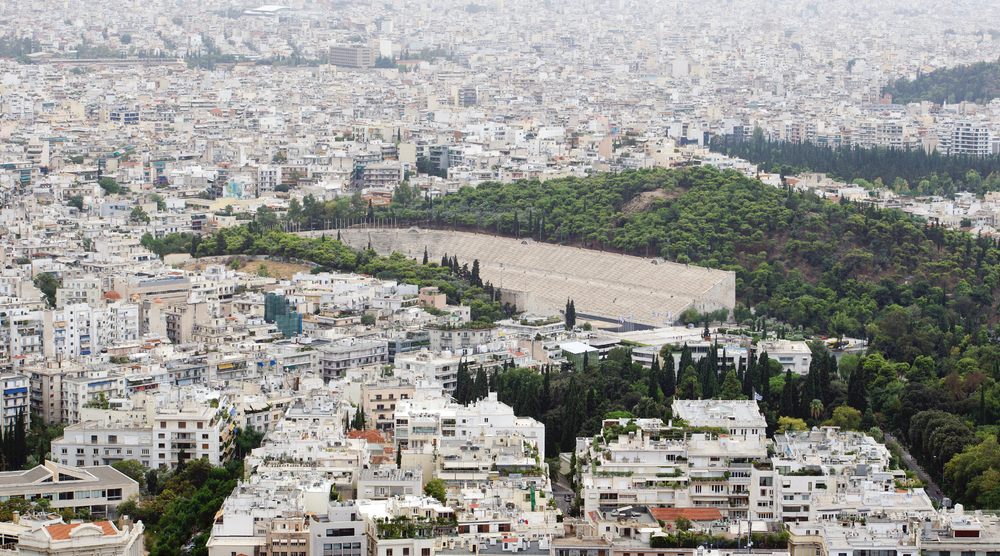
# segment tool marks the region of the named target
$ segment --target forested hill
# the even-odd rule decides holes
[[[986,104],[1000,95],[1000,60],[992,62],[981,62],[949,68],[938,69],[928,74],[919,75],[912,82],[904,78],[892,83],[884,89],[884,94],[891,94],[894,104],[904,104],[926,100],[939,104],[947,103],[952,104],[964,101]]]
[[[949,358],[968,333],[975,343],[984,343],[997,319],[995,303],[1000,285],[1000,250],[991,240],[918,222],[899,211],[866,209],[850,204],[834,204],[809,194],[771,187],[737,173],[705,168],[670,170],[658,169],[509,184],[485,183],[433,201],[398,192],[390,209],[373,209],[357,199],[322,202],[306,197],[302,206],[295,200],[287,214],[280,216],[264,211],[251,226],[219,231],[218,236],[191,249],[194,255],[267,254],[305,258],[317,247],[300,238],[260,230],[281,218],[297,221],[303,229],[318,228],[337,219],[395,218],[398,224],[485,232],[604,249],[735,271],[739,320],[746,319],[751,305],[759,316],[767,316],[819,334],[869,335],[888,356],[909,362],[920,353]],[[364,258],[348,254],[316,261],[333,268],[354,271]],[[172,237],[148,241],[156,252],[191,247]]]

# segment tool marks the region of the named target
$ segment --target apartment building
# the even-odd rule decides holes
[[[28,376],[14,373],[1,373],[0,378],[0,403],[2,403],[3,431],[12,430],[19,416],[23,417],[25,429],[30,428],[31,412],[28,395],[30,380]]]
[[[0,499],[4,500],[17,497],[28,500],[47,499],[54,510],[70,509],[75,510],[86,509],[96,516],[115,516],[119,505],[130,497],[138,495],[139,489],[138,483],[110,466],[94,466],[79,468],[63,465],[50,460],[29,470],[0,472]]]
[[[392,429],[395,422],[394,415],[397,402],[410,399],[414,396],[415,388],[413,384],[396,379],[391,380],[383,380],[373,384],[367,383],[363,386],[362,392],[363,404],[363,410],[366,416],[366,422],[374,424],[375,428],[381,430]]]
[[[63,280],[62,286],[57,289],[56,294],[56,309],[64,309],[67,305],[80,304],[85,304],[95,307],[102,296],[101,290],[102,282],[101,278],[90,276],[85,277],[71,278],[67,278]]]
[[[329,58],[330,64],[341,67],[356,68],[370,68],[374,66],[375,60],[375,51],[372,47],[354,44],[352,45],[333,46],[329,48]]]
[[[325,381],[344,377],[349,370],[371,365],[388,365],[388,346],[386,340],[374,340],[353,338],[342,343],[321,345],[316,349],[319,353],[318,366],[321,376]]]
[[[544,441],[545,426],[534,419],[515,416],[511,407],[497,400],[497,393],[491,392],[487,398],[465,406],[441,399],[428,399],[419,395],[414,400],[404,401],[397,405],[395,416],[395,436],[399,447],[418,449],[425,445],[430,445],[442,438],[452,437],[462,439],[519,433],[529,442],[536,446]]]
[[[69,466],[109,465],[118,461],[134,459],[155,470],[162,465],[175,466],[180,461],[205,458],[214,466],[222,465],[231,458],[236,425],[235,412],[224,402],[217,409],[207,405],[189,404],[182,407],[157,408],[150,424],[128,424],[87,421],[72,425],[64,431],[64,435],[52,442],[52,456]]]

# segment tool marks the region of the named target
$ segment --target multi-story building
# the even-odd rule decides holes
[[[440,399],[428,399],[418,395],[416,399],[402,402],[397,405],[395,416],[395,436],[399,447],[418,449],[425,445],[430,445],[442,438],[453,437],[462,439],[519,433],[535,447],[544,442],[545,426],[532,418],[516,417],[511,407],[497,400],[497,393],[491,392],[487,398],[466,406]]]
[[[969,154],[977,156],[987,156],[992,153],[990,135],[990,130],[986,122],[968,120],[956,121],[951,127],[950,132],[951,139],[948,154]]]
[[[358,68],[369,68],[374,66],[375,60],[375,51],[371,46],[355,45],[332,46],[329,50],[329,64],[341,67]]]
[[[52,441],[52,455],[65,465],[80,466],[99,464],[109,465],[118,461],[134,459],[155,470],[162,465],[175,466],[180,461],[205,458],[213,465],[221,465],[230,459],[233,451],[233,440],[237,423],[227,403],[223,401],[218,408],[196,404],[161,408],[157,409],[150,424],[129,424],[88,421],[72,425],[65,430],[63,436]]]
[[[344,377],[348,370],[371,365],[386,365],[388,361],[388,348],[386,340],[353,339],[335,344],[327,344],[318,347],[319,357],[318,365],[322,378],[326,380]]]
[[[358,511],[365,519],[365,528],[368,544],[367,556],[434,556],[438,547],[438,539],[442,536],[454,534],[457,530],[457,523],[454,510],[441,504],[436,499],[419,496],[406,496],[382,500],[360,501]]]
[[[31,410],[29,402],[29,377],[24,375],[12,373],[2,373],[0,377],[0,403],[2,403],[2,421],[3,431],[12,430],[19,417],[23,419],[26,431],[30,426]]]
[[[23,498],[27,500],[48,499],[54,510],[70,509],[75,510],[86,509],[96,516],[115,516],[119,505],[130,497],[138,495],[139,489],[138,483],[110,466],[95,466],[79,468],[64,465],[51,461],[46,462],[28,470],[0,472],[0,495],[3,499],[16,498]]]
[[[97,556],[141,556],[145,554],[142,522],[132,523],[128,520],[123,519],[117,524],[112,521],[97,521],[89,523],[74,521],[66,525],[61,519],[56,523],[46,523],[33,526],[18,536],[16,545],[3,545],[0,549],[0,556],[56,556],[78,554],[87,554]],[[18,519],[15,525],[26,525],[29,519]]]
[[[403,400],[411,399],[414,395],[415,389],[413,384],[396,379],[392,379],[364,385],[362,394],[363,400],[363,409],[368,423],[373,423],[378,430],[392,429],[395,421],[394,416],[396,404]]]
[[[92,276],[86,276],[77,278],[68,278],[63,280],[62,286],[57,289],[56,294],[56,309],[64,309],[67,305],[80,304],[87,304],[95,308],[102,296],[101,289],[102,281],[100,278]]]

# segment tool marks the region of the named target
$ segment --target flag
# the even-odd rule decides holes
[[[754,397],[755,401],[761,401],[763,400],[763,396],[756,392],[756,390],[754,390]]]

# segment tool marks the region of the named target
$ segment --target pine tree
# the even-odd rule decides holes
[[[702,396],[702,390],[697,371],[694,366],[688,366],[684,371],[680,379],[677,393],[677,397],[681,399],[700,399]]]
[[[742,394],[742,384],[738,381],[736,370],[730,369],[727,374],[721,389],[721,398],[725,400],[735,400],[740,398]]]

